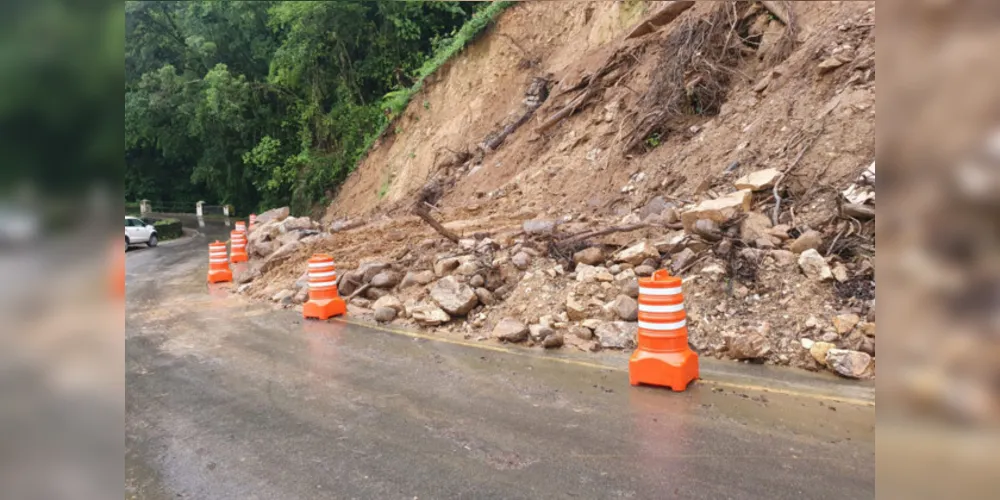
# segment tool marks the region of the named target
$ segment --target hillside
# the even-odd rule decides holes
[[[819,369],[857,378],[874,376],[874,167],[875,147],[874,2],[699,2],[687,9],[687,2],[524,2],[509,9],[474,44],[435,73],[341,187],[319,227],[333,234],[299,241],[283,252],[267,241],[285,234],[277,222],[250,237],[267,248],[257,269],[264,275],[241,289],[263,299],[298,290],[305,258],[320,250],[334,255],[342,272],[341,294],[369,285],[352,303],[355,316],[370,318],[394,296],[392,320],[384,310],[380,318],[405,327],[434,326],[435,331],[483,341],[525,341],[545,348],[560,345],[587,350],[628,348],[634,340],[634,279],[662,266],[685,278],[691,344],[702,354]],[[442,285],[470,306],[433,322]],[[412,213],[414,206],[426,211],[461,239],[449,242]],[[508,317],[531,327],[531,335],[506,337],[495,328]],[[759,172],[750,195],[736,190],[739,178]],[[710,199],[727,207],[710,213],[702,203]],[[388,274],[379,287],[370,284],[378,274]],[[621,252],[638,246],[641,259]],[[669,23],[665,12],[680,11]]]

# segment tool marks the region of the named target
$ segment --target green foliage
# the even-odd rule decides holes
[[[662,141],[661,133],[655,132],[648,136],[644,141],[647,147],[651,149],[655,148],[661,145]]]
[[[326,200],[420,89],[425,78],[472,41],[509,3],[361,1],[328,2],[187,2],[175,1],[125,3],[125,195],[128,200],[146,198],[162,203],[231,203],[246,211],[289,204],[296,213],[307,212],[316,203]]]
[[[183,233],[182,230],[182,224],[180,220],[171,218],[159,219],[154,221],[153,225],[157,233],[158,240],[164,241],[181,237]]]

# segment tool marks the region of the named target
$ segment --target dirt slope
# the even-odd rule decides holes
[[[322,251],[336,256],[346,296],[368,284],[385,265],[384,285],[364,287],[352,301],[354,316],[371,319],[379,298],[391,294],[400,300],[394,324],[498,342],[496,326],[509,317],[534,327],[529,344],[583,349],[626,348],[634,341],[635,318],[631,317],[636,277],[664,267],[684,278],[691,344],[702,354],[833,371],[860,379],[874,375],[874,200],[844,212],[845,191],[869,168],[873,185],[875,149],[874,2],[767,2],[783,11],[779,16],[760,3],[698,2],[660,30],[635,38],[627,35],[668,2],[524,2],[505,12],[494,27],[431,79],[396,124],[344,184],[319,227],[333,234],[313,235],[302,244],[276,224],[254,237],[270,250],[279,239],[283,249],[264,259],[265,275],[241,290],[290,305],[305,296],[300,277],[309,254]],[[748,205],[704,226],[679,223],[701,202],[732,195],[738,178],[770,167],[784,174],[776,187],[766,186],[744,199]],[[424,313],[453,300],[473,305],[438,326]],[[448,241],[411,213],[414,206],[427,209],[462,241]],[[432,280],[420,286],[395,284],[404,274],[425,272]],[[619,251],[636,244],[656,247],[640,259],[623,258]],[[636,228],[587,238],[572,236],[620,225]],[[583,267],[573,253],[590,248],[594,269]],[[547,341],[540,326],[551,327],[558,340]],[[438,280],[447,281],[448,289],[432,294]]]

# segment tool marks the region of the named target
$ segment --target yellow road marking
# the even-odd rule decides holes
[[[335,318],[334,321],[377,330],[397,335],[497,352],[540,360],[557,362],[589,368],[619,372],[628,372],[625,368],[565,358],[538,356],[522,350],[452,339],[382,326],[343,318]],[[875,407],[875,402],[856,398],[834,396],[782,388],[736,383],[719,380],[700,378],[698,382],[726,388],[768,393],[826,401],[836,402],[860,406]]]

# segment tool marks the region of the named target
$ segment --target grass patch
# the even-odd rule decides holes
[[[367,137],[362,152],[351,168],[353,170],[362,159],[366,157],[372,146],[385,132],[392,123],[406,108],[413,96],[422,90],[426,78],[435,72],[450,59],[461,52],[467,45],[475,40],[502,12],[516,3],[512,1],[501,1],[492,3],[472,16],[453,37],[451,43],[439,49],[421,66],[416,75],[415,82],[411,87],[391,92],[383,97],[381,107],[388,112],[388,116],[373,134]],[[402,128],[395,127],[396,134],[401,132]],[[425,102],[425,110],[430,108],[429,102]]]

